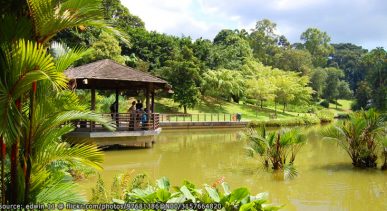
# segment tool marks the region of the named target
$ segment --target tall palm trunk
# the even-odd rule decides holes
[[[32,85],[32,88],[30,100],[30,108],[29,119],[30,123],[29,132],[27,139],[25,139],[24,161],[24,167],[23,167],[25,179],[24,203],[27,204],[29,203],[29,195],[30,185],[31,165],[31,145],[33,133],[34,117],[35,106],[36,102],[36,97],[37,83],[35,80]]]
[[[19,185],[18,182],[18,168],[19,158],[18,160],[19,154],[19,138],[17,138],[15,142],[15,143],[12,144],[11,149],[11,186],[10,204],[17,204],[18,192]]]
[[[18,191],[19,187],[18,178],[19,155],[19,150],[20,136],[18,136],[13,144],[12,143],[11,150],[11,185],[10,204],[17,204],[18,200]],[[21,100],[20,98],[16,100],[16,106],[19,112],[21,112]],[[19,124],[21,124],[20,120],[18,120]]]
[[[2,136],[0,136],[1,152],[1,158],[0,156],[1,162],[1,194],[2,192],[1,199],[1,203],[4,204],[6,203],[5,196],[5,191],[6,193],[5,186],[6,186],[5,181],[5,174],[4,169],[5,171],[5,166],[4,161],[5,163],[6,150],[6,146],[5,144]]]

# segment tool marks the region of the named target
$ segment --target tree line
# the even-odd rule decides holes
[[[146,30],[144,22],[138,17],[130,13],[128,9],[121,4],[119,0],[103,0],[104,18],[116,28],[124,33],[124,37],[117,37],[92,27],[87,27],[82,30],[69,29],[58,34],[55,39],[66,43],[70,46],[82,46],[94,49],[94,52],[83,58],[77,65],[105,58],[109,58],[121,63],[153,74],[165,79],[171,83],[175,92],[172,98],[185,108],[194,107],[199,101],[201,96],[214,96],[218,99],[231,100],[237,102],[241,99],[255,99],[262,105],[262,100],[273,100],[282,104],[303,102],[307,99],[318,101],[322,98],[329,102],[335,103],[339,98],[356,98],[353,109],[375,107],[381,110],[386,110],[386,94],[387,54],[383,48],[377,48],[370,51],[359,46],[349,43],[332,44],[330,36],[326,33],[316,28],[308,28],[300,36],[300,43],[290,43],[284,35],[277,34],[276,30],[277,24],[268,19],[258,20],[254,29],[222,29],[213,40],[200,38],[195,40],[189,37],[178,37]],[[276,86],[265,79],[259,71],[271,68],[273,76],[279,74],[283,77],[298,77],[298,86],[286,85]],[[313,90],[301,91],[305,96],[286,97],[280,96],[278,89],[289,90],[309,87]],[[265,98],[256,95],[257,89],[270,90]],[[221,93],[216,93],[218,89],[226,90]],[[257,80],[254,86],[253,78]]]

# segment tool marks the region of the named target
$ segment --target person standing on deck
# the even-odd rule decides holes
[[[136,116],[136,101],[133,101],[131,106],[128,111],[129,115],[130,115],[129,126],[129,130],[134,130],[134,128],[135,124],[134,124]]]
[[[113,120],[116,120],[116,123],[118,127],[118,103],[116,100],[110,107],[111,116]]]
[[[143,107],[143,103],[142,105],[140,98],[138,101],[137,99],[136,110],[138,111],[142,111]]]

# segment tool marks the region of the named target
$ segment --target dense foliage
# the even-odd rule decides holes
[[[274,205],[268,203],[268,193],[262,193],[255,195],[250,194],[247,188],[238,188],[232,191],[222,177],[211,185],[205,185],[202,189],[188,181],[184,181],[182,186],[171,186],[170,181],[164,177],[157,180],[154,184],[146,180],[146,175],[141,174],[131,178],[131,172],[116,176],[111,191],[108,191],[102,179],[99,179],[96,186],[93,190],[93,196],[92,203],[113,203],[117,204],[132,203],[137,203],[137,209],[153,210],[157,209],[166,210],[222,210],[226,211],[241,210],[273,211],[281,209],[283,206]],[[161,207],[161,206],[171,206],[175,205],[181,207],[172,209],[173,208]],[[153,207],[139,207],[148,205]]]
[[[0,17],[0,116],[1,120],[0,129],[1,155],[1,204],[57,203],[62,202],[84,202],[85,200],[79,193],[68,170],[75,168],[100,168],[102,161],[102,154],[96,146],[83,144],[71,146],[62,139],[63,135],[72,131],[74,127],[71,121],[81,119],[99,121],[105,126],[112,129],[112,125],[97,115],[89,112],[80,104],[76,95],[68,90],[68,80],[62,72],[88,52],[83,48],[70,49],[63,45],[51,43],[52,38],[61,30],[89,25],[106,29],[106,25],[101,16],[100,1],[86,1],[70,0],[64,1],[30,0],[27,1],[6,1]]]
[[[193,40],[189,37],[177,37],[146,30],[144,22],[138,17],[133,14],[117,0],[104,0],[102,3],[105,20],[121,31],[124,39],[118,40],[111,34],[107,35],[94,27],[88,27],[80,29],[67,29],[56,36],[55,40],[67,43],[70,46],[80,45],[94,49],[93,53],[77,63],[78,65],[104,58],[109,58],[136,68],[143,71],[147,71],[169,81],[176,88],[172,98],[184,108],[194,107],[199,103],[201,96],[212,96],[219,100],[226,100],[235,102],[258,100],[262,108],[264,100],[282,104],[285,112],[287,104],[302,104],[318,102],[323,98],[337,105],[337,99],[344,99],[357,98],[353,108],[357,109],[375,107],[381,110],[386,110],[386,51],[381,47],[368,52],[360,46],[348,43],[336,44],[330,44],[331,37],[326,33],[316,28],[308,28],[300,36],[301,43],[290,43],[284,35],[277,34],[277,24],[267,19],[258,20],[254,28],[237,30],[223,29],[212,40],[202,39]],[[277,90],[272,83],[265,83],[260,79],[251,75],[248,70],[253,70],[257,72],[270,66],[274,69],[282,70],[281,74],[284,79],[290,77],[288,72],[300,73],[296,77],[301,77],[298,89],[304,89],[301,100],[298,94],[283,95],[293,89],[295,85],[290,82],[277,82]],[[213,92],[223,88],[225,92],[219,93]],[[261,90],[270,90],[266,94]],[[312,87],[313,91],[306,89]]]

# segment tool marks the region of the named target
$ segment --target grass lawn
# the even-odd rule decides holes
[[[346,113],[351,112],[351,105],[353,101],[349,100],[338,100],[339,106],[338,104],[336,109],[336,104],[330,103],[329,106],[329,110],[334,113],[336,114],[334,115],[341,113]]]
[[[246,105],[242,103],[237,104],[237,103],[222,101],[220,102],[221,107],[218,102],[212,98],[205,98],[202,102],[193,109],[186,109],[189,114],[217,113],[221,113],[219,119],[228,121],[231,117],[223,114],[231,114],[242,113],[242,121],[251,120],[261,121],[265,121],[270,120],[270,116],[274,115],[275,111],[274,109],[274,105],[270,105],[261,109],[259,106],[250,105]],[[178,103],[174,103],[172,99],[164,98],[156,99],[155,109],[157,113],[179,114],[183,114],[183,108],[179,108]],[[306,115],[310,114],[299,112],[291,112],[287,111],[283,114],[281,105],[277,105],[277,119],[284,120],[292,119],[296,117]],[[185,121],[191,121],[190,117],[177,117],[173,116],[172,120]],[[204,115],[192,115],[193,121],[204,120]],[[218,117],[215,115],[212,119],[217,120]],[[206,119],[208,121],[210,116],[207,116]]]

